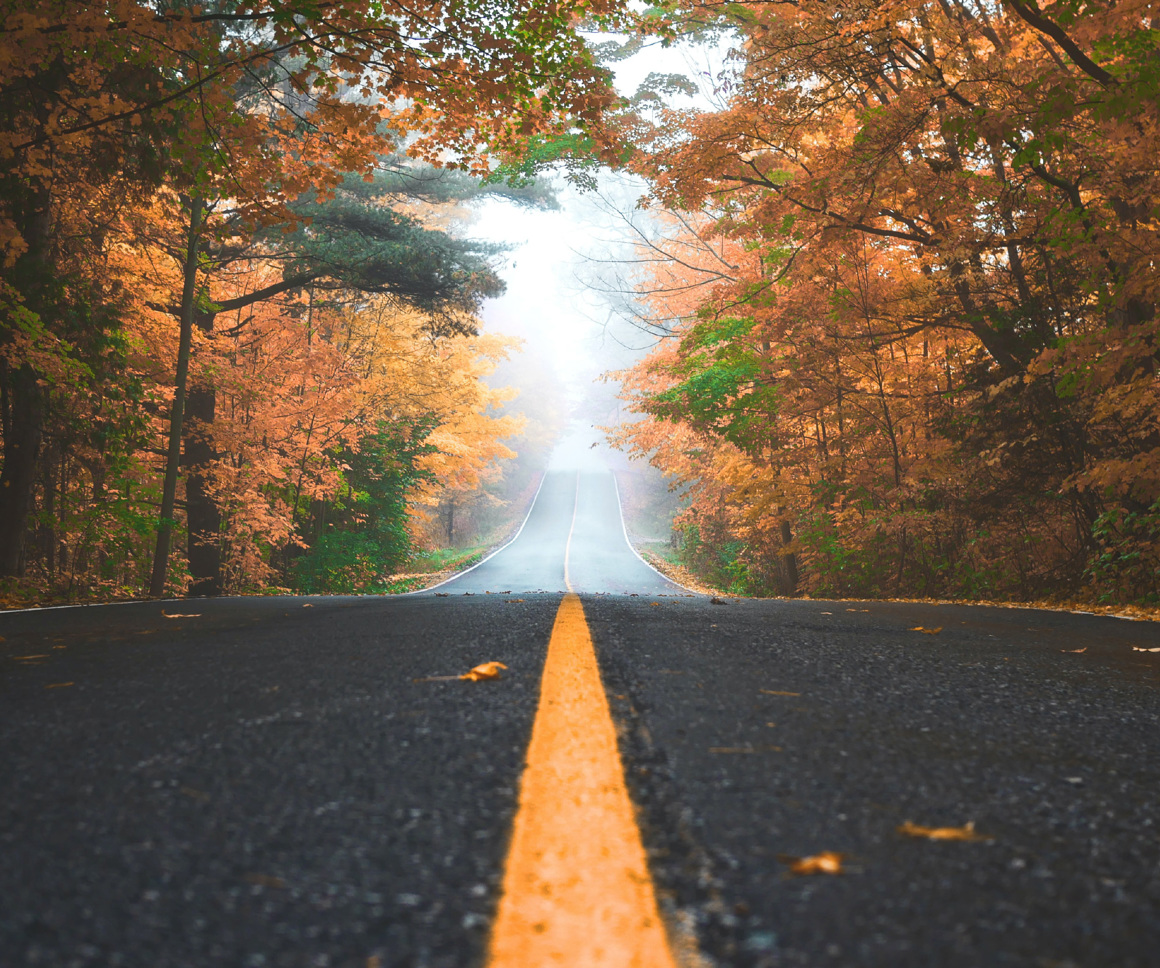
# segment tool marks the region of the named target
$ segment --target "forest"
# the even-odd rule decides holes
[[[6,602],[263,591],[375,591],[464,505],[510,500],[528,476],[502,481],[524,427],[506,392],[486,379],[517,347],[478,325],[481,302],[503,290],[494,250],[457,230],[463,204],[496,194],[522,206],[553,204],[535,174],[548,168],[590,187],[604,165],[641,177],[648,220],[627,273],[636,323],[656,338],[655,350],[616,376],[633,417],[615,429],[616,444],[661,469],[684,499],[675,523],[678,559],[712,585],[737,594],[1160,602],[1160,349],[1156,319],[1160,157],[1160,37],[1151,3],[1012,0],[669,0],[647,7],[610,0],[498,0],[106,2],[0,0],[0,593]],[[653,76],[632,96],[614,89],[614,61],[648,47],[686,44],[728,52],[692,102],[690,78]]]
[[[551,206],[552,194],[533,183],[537,152],[560,160],[577,143],[595,160],[602,113],[613,99],[607,76],[575,29],[602,4],[363,2],[294,3],[4,0],[0,52],[0,593],[7,603],[185,594],[379,591],[417,548],[453,535],[475,508],[504,503],[528,484],[529,468],[515,465],[514,439],[539,446],[505,391],[486,379],[518,346],[479,328],[480,302],[502,290],[494,247],[469,240],[458,228],[464,204],[499,195],[518,205]]]
[[[619,428],[619,444],[659,466],[688,497],[677,524],[680,560],[717,586],[742,594],[1156,603],[1160,597],[1160,399],[1157,300],[1160,199],[1160,36],[1152,3],[1012,0],[793,0],[789,2],[677,3],[668,13],[675,26],[714,35],[731,50],[710,108],[678,109],[655,104],[630,124],[634,168],[649,180],[654,229],[640,235],[633,273],[639,324],[659,336],[656,350],[620,376],[626,400],[640,418]]]

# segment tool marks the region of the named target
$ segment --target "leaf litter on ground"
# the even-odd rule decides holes
[[[832,851],[824,851],[814,855],[799,857],[787,855],[778,855],[778,860],[789,866],[789,874],[800,876],[820,874],[836,875],[845,872],[843,864],[846,855]]]
[[[928,628],[920,626],[909,629],[909,630],[932,635],[940,633],[943,627]]]
[[[995,838],[977,832],[973,821],[969,821],[961,827],[927,827],[915,824],[908,820],[898,827],[897,831],[903,835],[934,840],[977,842],[991,841]]]
[[[457,681],[461,680],[474,681],[492,680],[501,678],[500,671],[508,668],[504,663],[496,661],[491,661],[476,666],[467,672],[461,675],[432,676],[413,679],[414,683],[442,681]]]

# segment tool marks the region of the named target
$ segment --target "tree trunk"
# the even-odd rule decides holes
[[[781,555],[785,570],[786,596],[796,596],[800,579],[796,555],[792,552],[786,552]],[[792,531],[788,519],[783,518],[780,523],[780,534],[783,547],[788,547],[793,539]]]
[[[198,268],[198,244],[203,223],[204,203],[199,197],[191,200],[186,252],[183,268],[183,288],[180,315],[179,347],[175,381],[175,395],[171,413],[162,501],[149,591],[152,597],[161,597],[164,592],[167,576],[177,484],[181,453],[182,430],[192,336]]]
[[[43,410],[43,392],[36,372],[26,364],[15,369],[0,363],[0,378],[6,385],[7,410],[5,414],[3,466],[0,476],[0,576],[15,576],[23,573],[23,549],[36,475],[42,432]]]
[[[0,471],[0,576],[15,576],[23,573],[23,552],[43,432],[44,396],[40,373],[27,363],[14,367],[0,358],[0,383],[3,387],[2,401],[3,467]],[[27,196],[19,222],[27,249],[13,267],[12,275],[24,295],[26,308],[38,313],[45,312],[43,287],[49,272],[49,256],[52,225],[52,195],[46,187]]]
[[[186,505],[188,536],[188,559],[192,582],[188,592],[189,596],[216,596],[222,592],[220,539],[221,515],[218,506],[208,490],[208,474],[210,465],[219,456],[212,441],[211,430],[216,414],[216,391],[212,385],[196,384],[189,391],[183,463],[186,469]],[[199,314],[196,325],[204,331],[212,332],[214,317],[209,314]]]

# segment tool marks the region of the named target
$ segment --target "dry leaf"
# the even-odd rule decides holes
[[[69,687],[76,684],[72,681],[67,681],[69,682],[52,683],[45,686],[46,689],[54,689],[58,688]]]
[[[1144,652],[1148,652],[1153,653],[1160,652],[1160,648],[1148,648],[1138,647],[1132,646],[1133,651]]]
[[[927,628],[921,626],[917,626],[909,630],[927,634],[937,634],[941,632],[943,627]]]
[[[35,655],[17,656],[12,656],[11,658],[16,661],[24,661],[48,658],[48,654],[33,654]]]
[[[164,617],[168,619],[177,619],[197,617],[201,617],[201,613],[177,613],[171,614],[167,613],[163,610],[161,614]]]
[[[725,605],[726,601],[716,596],[710,597],[710,603],[716,605]]]
[[[458,677],[459,679],[473,681],[487,680],[500,678],[500,668],[505,670],[509,667],[500,662],[493,661],[482,664],[475,667],[468,672]]]
[[[662,604],[658,602],[649,602],[650,606],[654,606],[658,607]]]
[[[924,827],[907,821],[897,828],[898,832],[907,836],[918,837],[935,840],[970,841],[992,841],[993,837],[976,833],[973,820],[960,827],[946,827],[934,828]]]
[[[834,875],[843,873],[842,863],[845,855],[831,851],[826,851],[815,855],[804,857],[795,857],[784,855],[777,856],[780,861],[789,865],[790,873],[797,875],[829,874]]]
[[[1082,648],[1071,650],[1059,650],[1062,652],[1073,654],[1083,653],[1087,651],[1087,647],[1082,647]]]
[[[306,603],[302,605],[302,608],[308,608],[313,607],[313,603]]]
[[[759,691],[764,694],[780,696],[786,696],[797,697],[802,694],[798,692],[794,692],[777,690],[760,689]]]
[[[517,599],[509,599],[505,600],[505,603],[525,603],[525,599],[519,598]]]
[[[285,889],[287,885],[283,879],[279,877],[256,873],[246,874],[244,879],[251,884],[278,889]]]

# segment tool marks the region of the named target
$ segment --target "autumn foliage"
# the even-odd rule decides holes
[[[801,3],[674,3],[668,28],[711,30],[734,45],[734,68],[720,78],[718,110],[665,110],[630,117],[638,170],[650,178],[658,226],[648,275],[638,280],[648,318],[667,337],[650,357],[623,376],[626,398],[644,419],[621,430],[621,442],[662,467],[691,497],[678,522],[685,559],[733,591],[842,596],[1087,597],[1154,601],[1160,594],[1160,433],[1157,230],[1160,213],[1160,73],[1154,12],[1148,3],[949,2],[813,0]]]
[[[464,238],[445,209],[481,192],[499,192],[531,205],[544,200],[521,177],[581,146],[592,158],[609,149],[601,118],[614,95],[577,29],[616,10],[604,0],[364,3],[209,2],[205,4],[2,0],[0,21],[0,578],[32,597],[240,591],[289,586],[324,591],[372,590],[428,534],[424,509],[493,484],[521,422],[497,412],[508,397],[484,381],[512,347],[477,331],[479,301],[501,290],[491,248]]]

